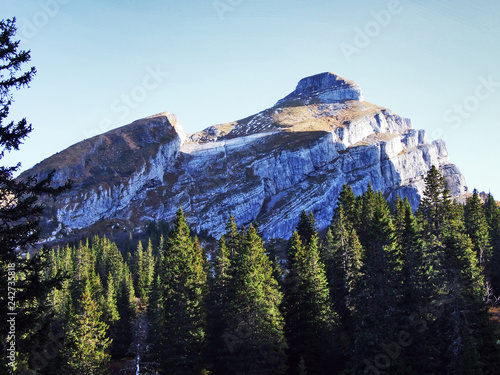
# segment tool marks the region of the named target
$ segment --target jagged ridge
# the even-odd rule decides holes
[[[214,126],[187,137],[173,115],[166,113],[150,117],[80,143],[44,161],[27,173],[47,173],[51,166],[60,164],[55,180],[62,181],[69,177],[76,180],[75,188],[55,205],[58,227],[52,228],[54,235],[102,224],[113,226],[119,224],[127,230],[139,230],[147,220],[172,220],[178,207],[182,206],[189,222],[199,231],[203,230],[217,237],[223,232],[228,215],[232,213],[239,225],[256,221],[265,238],[288,237],[295,226],[301,210],[313,210],[320,230],[329,224],[336,199],[343,183],[351,184],[358,195],[363,192],[369,182],[391,199],[398,195],[408,197],[413,206],[417,205],[424,188],[424,178],[431,165],[437,165],[445,176],[453,195],[458,196],[466,192],[465,180],[456,167],[449,162],[443,141],[427,142],[425,132],[412,129],[411,121],[394,114],[389,110],[364,101],[359,85],[330,73],[324,73],[301,80],[294,91],[271,108],[242,120]]]

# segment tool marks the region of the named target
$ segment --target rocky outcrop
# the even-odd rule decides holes
[[[322,73],[300,80],[295,90],[289,95],[277,102],[276,106],[284,105],[288,102],[296,101],[304,105],[310,104],[315,102],[328,103],[340,102],[346,100],[352,100],[363,101],[363,96],[360,88],[355,82],[347,80],[333,73]]]
[[[428,143],[424,130],[414,130],[410,120],[396,115],[388,110],[363,101],[361,90],[356,84],[331,73],[325,73],[300,80],[296,90],[269,109],[243,120],[215,126],[189,136],[185,135],[175,117],[167,113],[150,117],[82,142],[44,161],[26,174],[47,173],[54,165],[58,165],[57,180],[61,182],[69,177],[76,181],[74,189],[57,202],[54,210],[59,224],[53,234],[75,231],[100,223],[119,223],[128,230],[138,230],[149,220],[172,220],[178,207],[182,206],[188,221],[198,231],[204,231],[216,237],[222,235],[229,214],[233,214],[238,224],[257,223],[265,238],[289,237],[302,210],[313,211],[320,229],[325,228],[330,222],[337,197],[344,183],[351,184],[356,194],[361,194],[370,182],[375,190],[380,190],[390,199],[400,196],[407,197],[416,209],[424,188],[424,178],[432,165],[436,165],[443,173],[453,196],[461,196],[467,189],[463,176],[450,161],[443,141]]]

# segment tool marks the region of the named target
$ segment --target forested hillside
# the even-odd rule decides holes
[[[238,227],[232,216],[228,217],[226,232],[220,239],[216,250],[208,260],[205,251],[188,227],[181,208],[169,234],[161,237],[159,232],[123,255],[113,242],[103,237],[96,237],[73,246],[55,248],[50,252],[47,268],[42,271],[47,280],[64,274],[63,284],[54,287],[42,302],[45,313],[36,325],[32,352],[20,353],[20,373],[61,374],[104,374],[123,369],[126,373],[197,374],[491,374],[500,373],[499,335],[490,321],[489,309],[496,305],[500,289],[500,210],[491,194],[484,205],[476,190],[464,206],[452,201],[439,172],[433,167],[426,179],[425,195],[417,212],[413,212],[408,201],[389,202],[369,186],[358,198],[346,184],[337,200],[331,225],[322,239],[318,235],[313,214],[304,212],[286,248],[286,260],[277,256],[273,241],[263,243],[256,226]]]

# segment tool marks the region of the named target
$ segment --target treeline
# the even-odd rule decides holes
[[[425,192],[417,212],[413,212],[408,201],[399,199],[391,204],[370,186],[357,198],[349,186],[343,186],[331,225],[323,238],[319,238],[313,214],[303,213],[286,249],[286,259],[278,259],[272,240],[266,246],[254,226],[238,228],[232,216],[228,221],[225,235],[221,237],[214,255],[208,259],[198,239],[192,236],[181,208],[167,237],[157,236],[146,245],[140,242],[136,249],[124,259],[114,243],[104,238],[95,237],[92,241],[53,250],[45,270],[47,281],[59,274],[67,274],[61,288],[53,288],[44,302],[46,308],[44,336],[24,362],[42,374],[108,374],[111,361],[138,356],[140,373],[185,374],[292,374],[500,374],[500,355],[494,328],[490,322],[488,306],[496,304],[500,288],[500,210],[491,194],[484,205],[476,191],[463,206],[453,201],[439,172],[433,167],[427,176]]]

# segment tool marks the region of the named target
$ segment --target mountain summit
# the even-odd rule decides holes
[[[363,101],[363,96],[360,88],[355,82],[347,80],[333,73],[327,72],[308,77],[300,80],[295,90],[290,94],[276,103],[276,106],[284,105],[288,102],[295,100],[304,105],[310,104],[315,102],[320,103],[328,103],[339,102],[345,100],[352,100]]]
[[[139,120],[130,124],[78,143],[40,163],[19,177],[34,174],[45,175],[56,168],[55,183],[71,178],[74,182],[74,188],[52,205],[46,226],[53,236],[76,233],[80,230],[111,230],[138,231],[150,220],[173,220],[178,207],[182,206],[188,221],[197,231],[203,231],[217,237],[223,233],[229,214],[233,214],[239,226],[256,221],[265,238],[288,238],[296,225],[302,210],[313,211],[320,230],[329,225],[337,197],[344,183],[350,184],[356,194],[361,194],[371,182],[374,190],[381,190],[386,197],[393,199],[398,195],[409,199],[413,207],[417,206],[425,185],[424,179],[431,166],[435,165],[445,177],[452,195],[458,197],[467,191],[465,180],[456,166],[450,163],[444,141],[427,142],[425,130],[414,130],[410,120],[394,114],[389,110],[364,101],[361,90],[357,84],[332,73],[324,73],[301,79],[295,90],[271,108],[241,120],[213,126],[195,134],[185,135],[176,117],[167,112]]]

